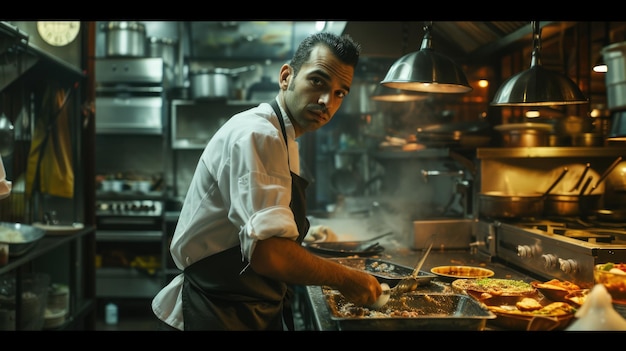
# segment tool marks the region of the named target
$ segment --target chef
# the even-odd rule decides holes
[[[361,47],[349,37],[322,32],[306,37],[298,47],[291,61],[281,66],[278,76],[278,95],[269,102],[232,116],[212,137],[201,156],[183,204],[170,248],[175,263],[182,272],[157,294],[152,303],[153,312],[164,323],[164,327],[179,330],[293,330],[289,305],[291,285],[326,285],[337,289],[349,300],[360,305],[373,304],[383,291],[376,278],[371,275],[310,253],[301,244],[309,230],[304,197],[307,181],[299,176],[299,162],[297,138],[306,132],[315,131],[329,122],[349,92]]]

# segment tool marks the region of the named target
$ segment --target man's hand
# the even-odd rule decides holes
[[[320,242],[337,241],[338,236],[333,230],[328,227],[324,225],[318,225],[316,226],[311,226],[307,234],[304,239],[305,242]]]

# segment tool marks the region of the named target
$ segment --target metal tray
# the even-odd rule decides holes
[[[372,242],[365,243],[358,241],[348,241],[346,242],[331,242],[309,243],[305,243],[304,246],[313,251],[324,254],[336,256],[351,256],[353,255],[370,256],[380,254],[385,248],[377,243],[370,243]]]
[[[481,304],[467,295],[457,294],[407,294],[399,298],[392,298],[381,311],[370,310],[363,307],[353,307],[354,316],[347,316],[340,313],[341,308],[347,304],[342,295],[335,290],[328,289],[324,292],[332,320],[336,322],[339,330],[370,330],[383,331],[416,330],[484,330],[488,320],[495,319],[496,315]],[[388,315],[393,311],[409,311],[413,315],[404,317]]]
[[[401,265],[385,260],[373,258],[330,258],[333,260],[343,265],[362,270],[376,277],[380,283],[387,283],[390,287],[394,287],[400,280],[409,276],[412,274],[414,268]],[[419,271],[417,278],[418,286],[429,285],[433,279],[437,277],[436,275],[425,271]]]

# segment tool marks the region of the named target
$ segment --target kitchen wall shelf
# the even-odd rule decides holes
[[[68,235],[43,236],[31,250],[22,255],[15,257],[10,257],[8,263],[0,268],[0,275],[9,274],[14,274],[18,283],[23,275],[32,272],[42,272],[50,275],[53,282],[65,284],[70,288],[69,303],[69,315],[65,323],[56,329],[71,330],[93,330],[95,326],[95,302],[94,293],[95,289],[93,251],[95,244],[95,227],[87,227]],[[16,298],[16,311],[20,310],[21,299]],[[62,251],[63,255],[58,254]]]
[[[567,157],[586,158],[601,157],[616,157],[622,155],[626,155],[626,148],[613,146],[605,147],[519,147],[497,148],[477,148],[476,158],[480,159],[515,158],[558,158]]]

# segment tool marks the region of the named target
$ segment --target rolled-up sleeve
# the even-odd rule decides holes
[[[296,240],[298,236],[298,230],[290,207],[291,197],[291,174],[288,167],[286,150],[283,139],[275,135],[253,135],[250,140],[241,140],[235,144],[231,154],[231,175],[237,175],[237,179],[231,179],[230,196],[232,203],[229,215],[236,222],[242,223],[239,234],[239,238],[243,255],[249,262],[257,240],[262,240],[275,236]]]

